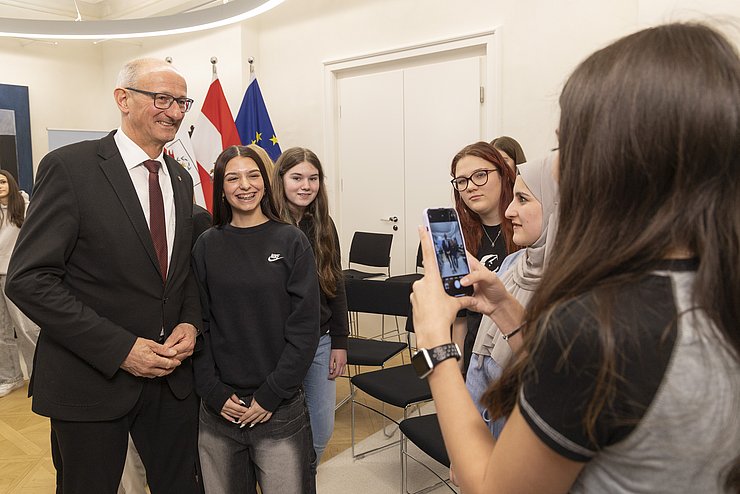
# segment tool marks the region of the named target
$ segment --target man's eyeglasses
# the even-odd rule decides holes
[[[190,110],[194,100],[187,98],[175,98],[174,96],[164,93],[157,93],[138,89],[130,87],[126,87],[125,89],[149,96],[153,98],[154,104],[155,107],[162,110],[166,110],[170,108],[173,102],[176,101],[180,110],[184,113]]]
[[[488,181],[488,175],[493,172],[498,172],[498,169],[482,169],[476,171],[468,177],[461,176],[455,178],[450,181],[454,188],[458,191],[462,191],[466,190],[471,180],[475,186],[484,186]]]

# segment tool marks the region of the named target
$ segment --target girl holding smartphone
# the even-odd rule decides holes
[[[506,336],[521,335],[523,345],[482,399],[493,418],[508,417],[498,440],[484,427],[454,363],[448,359],[435,366],[428,377],[448,453],[464,493],[535,492],[546,494],[575,493],[740,492],[740,422],[736,419],[740,389],[740,264],[740,166],[740,57],[730,41],[714,29],[698,24],[668,24],[633,33],[590,55],[570,76],[560,97],[558,229],[544,274],[526,310],[494,275],[474,261],[471,274],[461,282],[475,287],[474,297],[454,298],[445,295],[434,263],[426,263],[425,278],[415,285],[412,297],[418,346],[430,349],[450,342],[449,325],[461,306],[486,313]],[[433,255],[428,235],[421,232],[425,260]]]

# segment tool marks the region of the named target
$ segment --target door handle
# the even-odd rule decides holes
[[[397,223],[398,221],[398,217],[396,216],[392,216],[388,218],[382,218],[379,220],[386,222]]]

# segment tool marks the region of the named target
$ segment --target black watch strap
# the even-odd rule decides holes
[[[412,358],[412,364],[417,374],[421,378],[425,378],[432,372],[433,368],[441,362],[447,359],[452,358],[459,360],[461,356],[458,345],[454,343],[447,344],[438,346],[431,349],[420,348]]]
[[[449,358],[455,358],[456,360],[460,360],[461,356],[459,348],[456,343],[450,343],[441,345],[428,350],[434,366],[445,360]]]

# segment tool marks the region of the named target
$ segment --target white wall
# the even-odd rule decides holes
[[[530,155],[537,156],[554,146],[557,117],[557,97],[563,82],[576,63],[595,48],[633,29],[637,15],[637,3],[620,0],[594,2],[587,0],[552,2],[541,0],[464,0],[453,2],[446,0],[379,0],[373,1],[351,0],[314,0],[310,2],[287,2],[251,22],[258,25],[261,59],[259,75],[261,84],[274,124],[284,146],[305,145],[315,150],[320,156],[325,152],[322,124],[323,62],[496,29],[500,37],[503,66],[502,82],[503,102],[499,110],[502,132],[518,138]],[[382,155],[382,129],[379,129],[377,154]],[[449,150],[451,158],[457,150]]]
[[[141,57],[152,57],[159,58],[172,57],[173,63],[184,75],[188,84],[188,95],[195,100],[193,107],[186,117],[182,124],[188,126],[195,123],[207,91],[212,81],[212,65],[209,60],[214,56],[218,59],[217,68],[219,79],[235,119],[249,77],[242,71],[242,65],[247,64],[245,55],[241,55],[247,49],[242,42],[242,32],[246,27],[234,25],[199,33],[135,40],[131,42],[120,42],[112,41],[102,44],[102,83],[112,91],[118,71],[126,61]],[[111,99],[110,111],[117,121],[119,117]]]
[[[210,56],[217,56],[219,76],[232,111],[236,113],[248,80],[247,57],[253,56],[265,99],[283,148],[295,145],[307,146],[324,156],[323,102],[323,62],[496,29],[501,45],[502,68],[502,101],[499,109],[503,133],[519,138],[529,156],[534,158],[556,144],[554,133],[558,116],[557,98],[564,81],[579,61],[596,49],[629,32],[657,22],[708,15],[740,17],[740,1],[727,0],[563,0],[556,2],[545,0],[288,0],[268,13],[235,26],[195,34],[121,42],[60,41],[58,45],[0,38],[1,82],[29,86],[34,167],[46,152],[46,128],[108,129],[118,126],[118,117],[111,95],[116,74],[122,62],[139,56],[171,57],[189,81],[189,95],[197,100],[193,111],[186,116],[184,126],[194,123],[211,79]],[[377,155],[383,156],[382,129],[379,129]]]
[[[28,40],[0,39],[0,64],[3,68],[0,82],[25,86],[29,86],[29,102],[34,170],[48,149],[47,128],[105,129],[110,126],[100,110],[105,106],[104,90],[99,81],[101,58],[100,51],[89,42],[68,42],[55,45],[44,42],[32,42]]]

